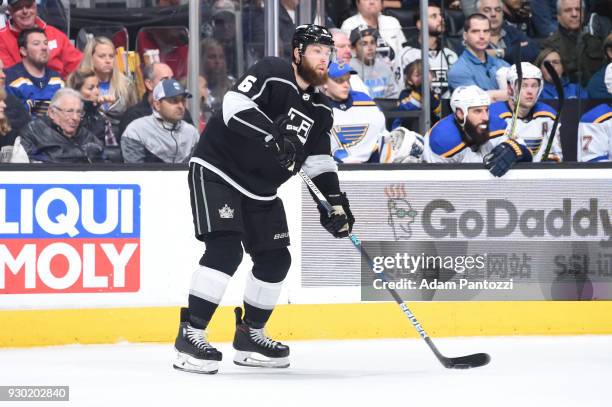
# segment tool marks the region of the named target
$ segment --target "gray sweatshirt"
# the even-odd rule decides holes
[[[121,149],[125,163],[147,163],[151,162],[184,163],[188,162],[199,139],[199,134],[195,127],[183,121],[174,125],[161,119],[158,113],[154,111],[152,115],[139,118],[128,125],[121,139]]]

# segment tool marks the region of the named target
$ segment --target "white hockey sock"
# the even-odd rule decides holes
[[[195,296],[218,305],[220,303],[225,291],[231,277],[229,275],[217,270],[204,266],[200,266],[193,274],[189,293]]]

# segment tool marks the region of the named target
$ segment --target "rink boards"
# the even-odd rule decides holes
[[[0,179],[0,327],[0,346],[16,347],[76,343],[101,343],[123,341],[171,341],[176,333],[179,306],[185,305],[191,275],[204,247],[194,239],[185,170],[166,171],[5,171]],[[297,178],[292,180],[279,190],[288,215],[293,263],[277,308],[268,329],[281,339],[331,339],[417,336],[395,303],[361,301],[359,282],[359,257],[346,240],[335,240],[321,232],[312,203]],[[570,199],[576,210],[597,199],[597,214],[610,214],[612,168],[516,169],[502,180],[494,180],[485,170],[441,170],[428,168],[387,171],[340,171],[340,178],[346,187],[357,221],[355,232],[364,240],[385,241],[432,238],[422,233],[437,233],[417,218],[411,224],[411,236],[398,234],[389,223],[386,202],[401,195],[410,201],[419,215],[428,204],[422,201],[427,193],[441,199],[452,195],[459,214],[461,200],[503,198],[520,209],[523,204],[548,210]],[[499,301],[416,301],[408,304],[431,336],[604,334],[612,332],[612,303],[608,301],[515,301],[501,297]],[[244,280],[252,265],[246,255],[210,327],[213,341],[230,341],[233,334],[233,306],[241,303]],[[586,241],[609,238],[604,223],[595,225],[593,233],[578,237]],[[467,238],[459,222],[455,237],[449,229],[447,238]],[[517,228],[505,238],[522,239]],[[548,192],[541,184],[555,185],[555,192]]]

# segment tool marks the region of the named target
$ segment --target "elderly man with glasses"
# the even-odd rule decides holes
[[[103,144],[90,131],[80,125],[83,114],[83,104],[80,94],[75,90],[68,88],[64,88],[57,91],[51,101],[47,115],[29,123],[23,130],[21,142],[31,162],[69,163],[90,163],[106,161]]]

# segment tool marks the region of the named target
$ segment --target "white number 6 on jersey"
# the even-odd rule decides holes
[[[257,78],[251,75],[249,75],[238,85],[237,89],[245,93],[249,91],[254,83],[256,82]]]

